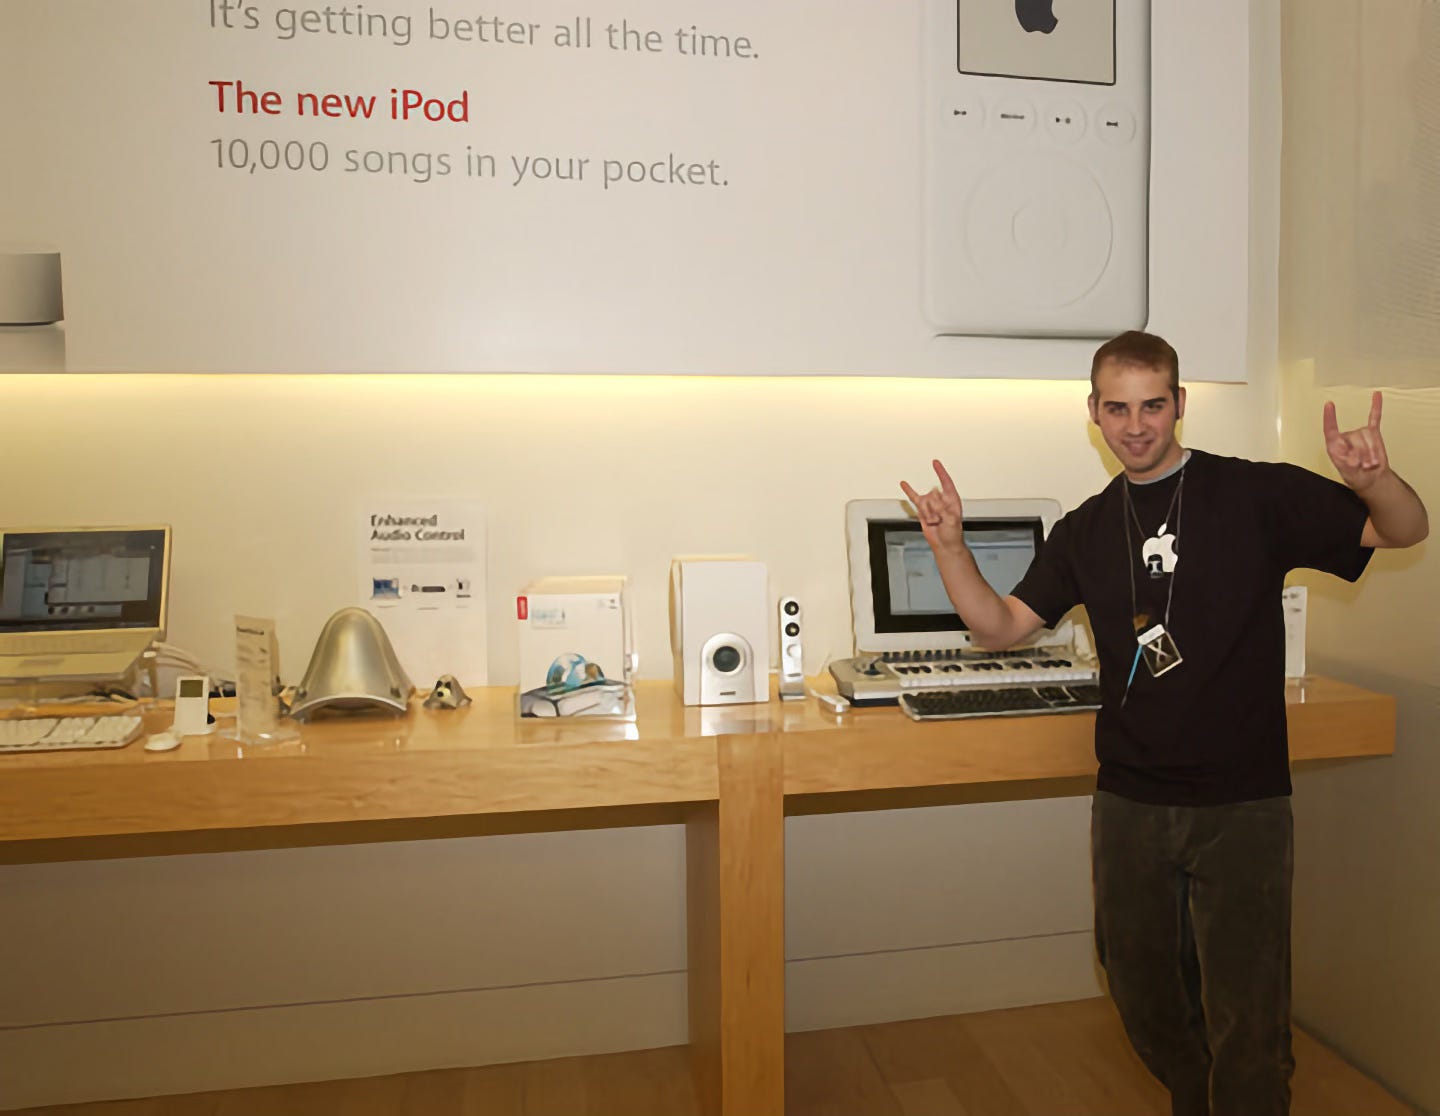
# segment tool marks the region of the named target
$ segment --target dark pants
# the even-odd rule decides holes
[[[1125,1029],[1141,1060],[1171,1092],[1173,1116],[1283,1116],[1288,1113],[1293,1062],[1290,1026],[1290,939],[1293,825],[1289,798],[1275,798],[1218,807],[1169,807],[1140,804],[1106,792],[1096,792],[1092,812],[1092,849],[1097,951]]]

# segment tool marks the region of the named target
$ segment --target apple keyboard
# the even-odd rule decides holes
[[[973,687],[905,692],[899,697],[899,705],[905,714],[915,720],[947,720],[964,718],[1092,711],[1101,708],[1101,693],[1097,684],[1068,684],[1061,686],[1024,686],[987,689]]]
[[[116,748],[122,747],[143,734],[144,726],[141,716],[125,714],[109,714],[100,716],[30,717],[0,720],[0,753]]]

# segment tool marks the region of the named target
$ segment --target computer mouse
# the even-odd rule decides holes
[[[180,736],[173,732],[166,731],[150,735],[143,746],[146,751],[167,751],[172,750],[179,746],[181,742]]]

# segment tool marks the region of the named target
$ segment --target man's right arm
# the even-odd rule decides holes
[[[1002,597],[984,580],[970,551],[962,545],[958,551],[935,552],[936,562],[949,598],[977,644],[988,650],[1001,650],[1014,646],[1044,627],[1043,620],[1028,606],[1013,595]]]
[[[963,507],[953,481],[940,461],[932,462],[941,485],[922,495],[902,480],[901,487],[914,506],[924,535],[931,548],[949,599],[976,643],[988,650],[999,650],[1013,646],[1042,628],[1044,622],[1031,608],[1013,596],[1000,597],[985,580],[963,538]]]

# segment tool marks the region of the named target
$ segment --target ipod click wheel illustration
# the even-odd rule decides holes
[[[1145,325],[1148,317],[1148,240],[1150,117],[1150,0],[925,0],[924,54],[925,96],[924,311],[936,334],[1024,337],[1105,337]]]

